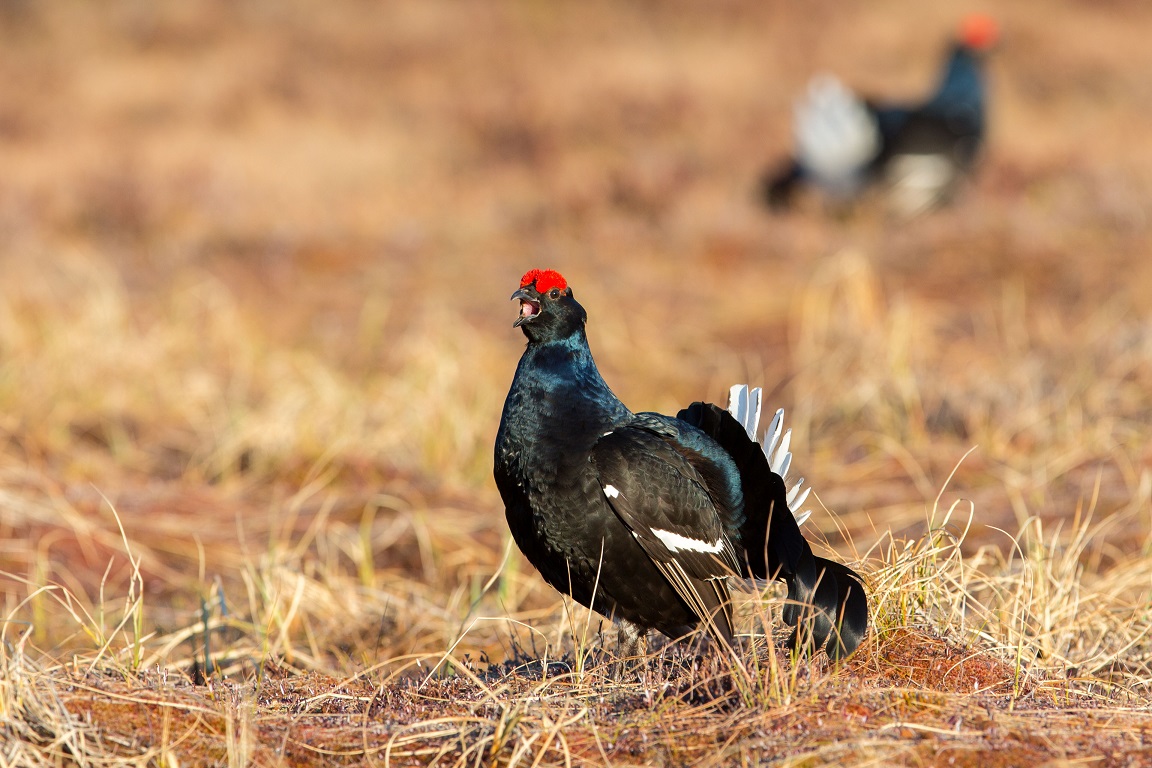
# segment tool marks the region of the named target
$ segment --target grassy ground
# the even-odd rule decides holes
[[[910,222],[892,221],[875,202],[832,216],[811,199],[784,217],[758,209],[753,193],[762,170],[788,149],[788,105],[813,71],[830,70],[877,94],[912,95],[930,86],[942,42],[967,5],[878,2],[649,4],[435,1],[331,4],[250,2],[41,4],[0,2],[0,501],[0,765],[750,765],[1136,765],[1149,761],[1152,670],[1152,224],[1152,55],[1147,4],[1021,1],[1001,10],[1005,43],[993,62],[993,140],[980,175],[953,209]],[[506,298],[528,267],[561,269],[591,314],[590,339],[607,380],[632,407],[670,412],[701,397],[721,402],[731,382],[762,383],[794,427],[795,464],[820,496],[807,535],[866,573],[874,605],[872,637],[845,666],[788,658],[771,642],[778,594],[744,602],[747,653],[737,663],[697,645],[655,646],[646,664],[612,677],[610,627],[557,597],[510,546],[489,465],[501,404],[523,342]]]

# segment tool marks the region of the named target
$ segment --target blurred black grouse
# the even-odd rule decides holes
[[[963,178],[973,170],[985,137],[986,91],[983,69],[984,54],[995,44],[998,34],[994,20],[976,13],[965,19],[948,56],[940,82],[932,96],[920,105],[891,105],[861,99],[833,77],[826,75],[813,79],[804,98],[797,102],[794,115],[795,156],[764,180],[764,196],[771,207],[779,209],[789,205],[800,182],[809,182],[834,201],[844,202],[853,199],[872,183],[883,185],[891,208],[902,215],[915,215],[949,201]]]
[[[733,633],[729,578],[781,578],[789,588],[783,618],[797,629],[792,638],[794,646],[840,658],[854,652],[866,632],[868,605],[859,575],[845,566],[813,555],[789,506],[789,492],[784,481],[790,459],[787,437],[777,449],[782,412],[778,412],[763,449],[755,440],[760,392],[734,387],[742,401],[734,405],[741,420],[714,405],[697,402],[673,417],[631,411],[608,389],[592,357],[585,332],[586,314],[562,276],[553,271],[531,270],[511,298],[520,300],[518,325],[529,338],[505,404],[495,448],[494,475],[516,543],[549,584],[616,622],[629,649],[651,627],[677,639],[703,622],[713,636],[731,649]],[[800,504],[799,485],[791,491],[793,507]],[[777,472],[767,457],[775,450]]]

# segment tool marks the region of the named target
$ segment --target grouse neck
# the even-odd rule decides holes
[[[586,405],[576,407],[589,413],[599,413],[597,421],[604,419],[612,423],[629,415],[629,411],[611,390],[601,375],[591,353],[584,330],[580,328],[567,336],[554,340],[529,342],[519,364],[514,385],[522,394],[530,394],[529,401],[540,402],[566,402],[572,405],[582,402]]]
[[[561,376],[576,376],[580,378],[593,375],[602,381],[597,367],[590,350],[585,330],[581,328],[564,337],[544,340],[529,340],[519,366],[522,372],[531,369]]]
[[[963,104],[979,107],[983,103],[981,65],[978,59],[979,54],[962,45],[957,45],[953,51],[936,93],[932,100],[933,104],[945,106]]]

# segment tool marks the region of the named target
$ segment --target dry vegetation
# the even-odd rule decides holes
[[[994,60],[994,141],[981,175],[955,208],[912,222],[891,222],[875,203],[832,217],[811,200],[789,216],[768,216],[752,199],[759,172],[788,145],[789,100],[814,70],[830,69],[873,91],[910,94],[929,85],[943,37],[967,7],[958,3],[868,2],[570,3],[415,0],[391,3],[223,2],[50,4],[5,0],[0,10],[0,546],[0,766],[383,765],[1139,765],[1152,761],[1152,309],[1152,86],[1147,3],[1022,0],[1002,9],[1006,44]],[[490,470],[491,444],[521,341],[505,298],[532,266],[563,270],[592,315],[591,339],[606,376],[627,403],[667,412],[740,381],[762,382],[791,416],[797,462],[822,501],[806,531],[868,575],[875,609],[873,636],[845,666],[786,658],[772,641],[774,601],[746,601],[747,653],[736,663],[697,645],[657,646],[648,661],[614,676],[610,627],[553,594],[510,547]]]

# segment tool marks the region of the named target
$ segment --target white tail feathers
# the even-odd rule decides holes
[[[750,440],[757,440],[756,431],[761,414],[762,403],[761,388],[749,389],[748,385],[735,385],[730,388],[728,410],[746,430]]]
[[[744,428],[751,440],[759,442],[769,463],[770,468],[784,480],[787,488],[787,475],[790,468],[792,457],[790,450],[791,430],[783,431],[783,409],[777,410],[761,442],[757,437],[762,408],[762,388],[750,388],[746,385],[735,385],[730,388],[728,411]],[[798,524],[802,524],[810,517],[811,511],[800,511],[812,488],[801,489],[805,478],[801,478],[787,490],[787,499],[790,510],[797,519]]]
[[[880,152],[881,138],[876,119],[865,103],[835,77],[825,74],[812,79],[803,97],[795,103],[793,127],[797,159],[806,172],[830,194],[845,197],[853,196],[862,184],[869,164]]]

